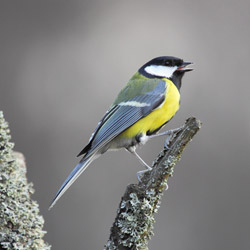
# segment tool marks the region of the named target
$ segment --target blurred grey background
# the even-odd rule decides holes
[[[203,121],[203,127],[186,150],[175,169],[174,177],[169,180],[169,189],[163,199],[155,224],[155,235],[150,242],[149,249],[193,250],[250,249],[250,219],[249,215],[250,195],[250,172],[249,159],[250,147],[249,84],[250,50],[250,2],[242,0],[235,1],[221,0],[200,1],[196,0],[164,1],[103,1],[99,0],[21,1],[2,0],[0,4],[0,107],[9,123],[15,148],[26,156],[29,180],[33,182],[36,190],[34,197],[38,202],[45,219],[46,240],[57,250],[72,249],[102,249],[108,238],[119,202],[127,184],[136,182],[136,172],[142,169],[137,159],[123,151],[107,154],[95,161],[62,198],[51,211],[47,210],[50,202],[59,187],[77,162],[76,156],[85,145],[97,123],[125,83],[142,64],[156,56],[171,55],[195,62],[194,71],[185,75],[183,82],[181,108],[173,120],[168,124],[167,129],[178,127],[190,116],[195,116]],[[151,141],[138,152],[149,164],[163,147],[164,137]]]

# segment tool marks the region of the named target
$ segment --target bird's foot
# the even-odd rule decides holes
[[[161,136],[167,136],[167,138],[164,145],[165,149],[169,150],[169,144],[179,131],[183,129],[184,126],[181,126],[181,127],[174,129],[162,132],[163,133],[154,134],[156,135],[152,135],[148,138],[151,138]]]
[[[170,149],[169,145],[172,140],[173,140],[176,135],[176,132],[173,132],[169,134],[165,141],[164,146],[165,149],[168,150]]]
[[[141,181],[141,179],[145,173],[151,171],[152,169],[153,168],[150,169],[142,170],[138,172],[137,173],[137,178],[140,183]]]

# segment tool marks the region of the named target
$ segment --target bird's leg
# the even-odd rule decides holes
[[[149,136],[149,139],[156,137],[161,136],[169,135],[170,136],[179,131],[184,127],[182,125],[182,127],[166,131],[156,134],[152,135]]]
[[[137,178],[140,183],[141,181],[141,177],[147,172],[152,170],[152,168],[137,154],[135,150],[135,147],[130,147],[132,148],[127,149],[128,151],[138,158],[141,164],[146,167],[146,169],[141,171],[137,172]]]
[[[174,138],[176,133],[180,131],[183,127],[182,125],[182,127],[166,131],[156,134],[149,136],[149,139],[152,138],[160,136],[165,136],[167,135],[168,137],[165,142],[165,145],[164,145],[166,149],[169,149],[168,144],[169,146],[169,142],[172,141],[170,140]]]
[[[129,152],[133,153],[132,154],[138,158],[142,165],[146,167],[146,170],[152,170],[152,168],[138,155],[135,150]]]

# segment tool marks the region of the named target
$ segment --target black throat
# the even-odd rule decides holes
[[[180,90],[182,83],[182,78],[184,74],[184,72],[178,71],[174,72],[174,73],[170,79],[175,85],[179,91],[180,91]]]

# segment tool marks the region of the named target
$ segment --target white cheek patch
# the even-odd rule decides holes
[[[170,66],[154,65],[150,65],[145,68],[145,70],[148,74],[162,77],[170,78],[176,70],[179,67],[175,66],[171,67]]]

